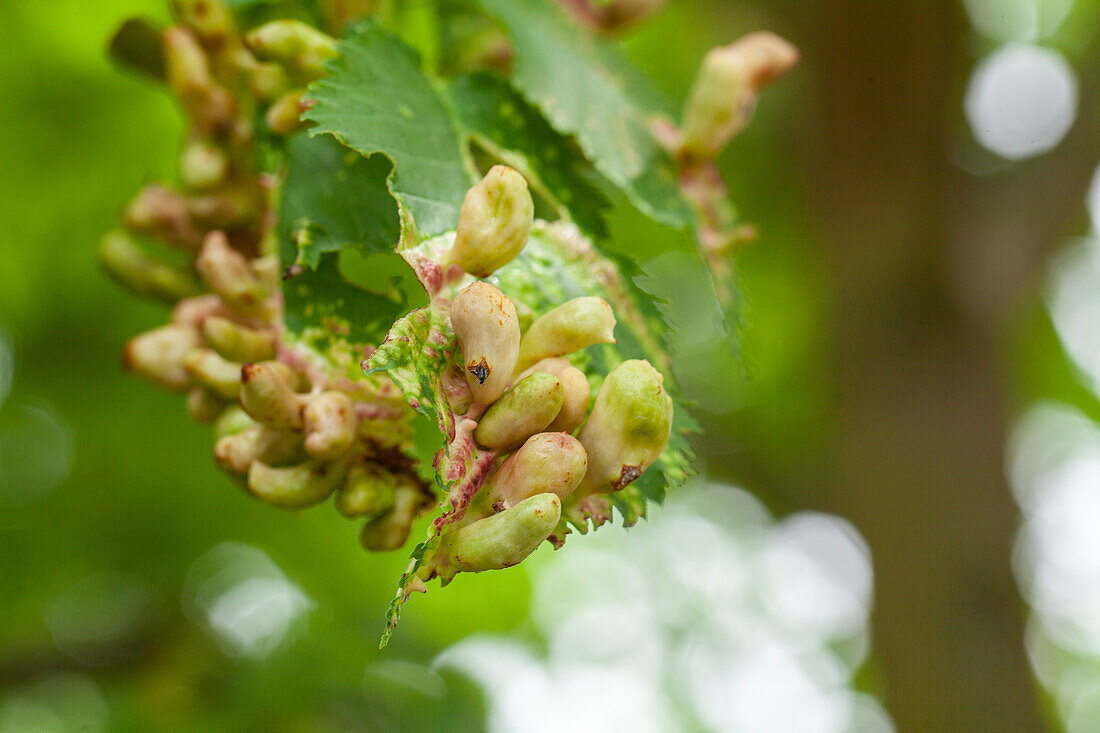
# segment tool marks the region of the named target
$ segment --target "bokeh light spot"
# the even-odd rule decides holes
[[[80,674],[56,672],[45,675],[27,687],[9,690],[0,706],[0,733],[48,733],[54,731],[61,733],[98,733],[107,729],[109,710],[107,702],[102,692],[92,679]]]
[[[1045,153],[1058,145],[1072,126],[1077,114],[1078,97],[1076,77],[1063,57],[1055,51],[1026,44],[1010,44],[996,51],[979,65],[972,76],[965,99],[965,110],[973,134],[984,147],[1008,159],[1017,160]]]
[[[1100,244],[1095,240],[1084,240],[1060,257],[1053,267],[1048,299],[1048,308],[1055,328],[1062,343],[1076,367],[1083,372],[1085,384],[1100,395],[1100,329],[1096,328],[1100,320]]]
[[[734,488],[697,484],[684,490],[632,530],[608,526],[593,536],[574,539],[570,552],[553,555],[534,571],[533,615],[545,644],[535,647],[514,640],[479,637],[464,640],[438,656],[437,664],[463,671],[481,685],[489,698],[489,730],[527,733],[546,731],[663,731],[683,729],[684,714],[698,729],[744,733],[888,733],[894,729],[889,717],[873,699],[851,689],[852,679],[864,657],[873,590],[869,548],[850,523],[830,515],[803,512],[776,524],[755,497]]]
[[[1049,37],[1059,28],[1073,6],[1073,0],[963,0],[975,30],[985,36],[996,41],[1014,41],[1029,42]]]
[[[19,506],[37,501],[55,489],[69,474],[72,461],[73,443],[70,429],[49,403],[40,401],[26,404],[6,404],[0,414],[0,506]]]
[[[237,543],[224,543],[216,547],[192,563],[184,585],[183,598],[184,610],[192,620],[214,637],[225,654],[259,660],[270,656],[288,637],[296,621],[314,607],[313,602],[301,588],[287,578],[280,567],[265,553],[257,548]]]
[[[1058,710],[1070,731],[1100,731],[1096,726],[1100,709],[1100,689],[1096,684],[1096,670],[1100,662],[1100,533],[1096,530],[1100,510],[1100,428],[1073,407],[1047,401],[1033,407],[1019,419],[1009,442],[1008,474],[1025,518],[1017,537],[1014,565],[1020,587],[1032,610],[1025,641],[1029,660],[1037,677],[1056,699]]]
[[[144,648],[143,641],[155,619],[156,607],[152,589],[144,578],[136,575],[111,571],[101,571],[90,575],[69,588],[47,607],[46,622],[57,647],[71,657],[88,666],[104,666],[127,661],[140,655]]]

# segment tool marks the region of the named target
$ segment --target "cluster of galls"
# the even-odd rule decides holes
[[[211,231],[221,231],[232,248],[252,259],[271,249],[273,177],[259,171],[258,141],[286,136],[300,129],[305,84],[326,74],[321,63],[335,55],[336,40],[299,21],[274,21],[242,35],[236,30],[230,10],[219,0],[173,0],[177,23],[160,32],[160,49],[163,68],[156,71],[187,114],[188,128],[180,157],[178,186],[151,184],[142,189],[122,214],[125,230],[108,237],[100,253],[104,266],[120,283],[142,294],[173,302],[200,290],[190,268],[172,265],[148,253],[140,238],[155,238],[195,258]]]
[[[394,386],[377,380],[352,382],[315,355],[295,353],[281,344],[277,268],[272,257],[250,261],[229,246],[223,233],[215,231],[208,236],[194,266],[212,293],[181,300],[173,310],[171,323],[133,338],[124,349],[124,364],[136,373],[167,388],[187,393],[189,411],[196,420],[214,423],[214,459],[229,473],[240,476],[251,494],[274,506],[298,510],[334,497],[338,510],[348,518],[367,517],[361,541],[369,550],[394,550],[405,544],[413,519],[432,499],[401,449],[406,410]]]
[[[474,492],[464,512],[455,518],[455,531],[445,533],[438,551],[418,574],[422,581],[437,575],[448,581],[455,572],[498,569],[519,563],[546,539],[559,546],[564,539],[563,515],[582,528],[591,515],[586,499],[622,489],[638,478],[660,456],[670,437],[673,407],[660,373],[645,359],[620,362],[601,382],[590,412],[590,379],[566,357],[596,344],[614,343],[615,316],[608,302],[592,295],[572,299],[537,317],[524,330],[515,304],[492,283],[476,280],[457,291],[450,303],[438,296],[433,307],[447,310],[460,349],[450,374],[444,375],[448,401],[457,418],[456,435],[449,448],[464,457],[462,444],[471,442],[487,468],[467,482]],[[514,259],[525,246],[532,223],[532,201],[523,177],[506,166],[496,166],[466,196],[453,246],[437,260],[453,281],[456,270],[485,278]]]
[[[274,253],[272,193],[277,181],[259,171],[257,138],[287,135],[299,130],[303,86],[324,74],[321,63],[335,54],[335,40],[298,21],[277,21],[238,35],[226,5],[214,0],[176,0],[174,8],[178,23],[162,31],[164,79],[188,116],[189,128],[180,159],[180,187],[154,184],[143,188],[123,214],[124,229],[105,236],[100,253],[103,265],[116,280],[137,293],[175,304],[169,324],[133,338],[124,349],[123,363],[134,372],[166,388],[187,393],[187,409],[196,420],[214,423],[215,457],[220,467],[240,478],[252,495],[274,506],[296,509],[316,504],[335,494],[337,509],[348,518],[367,518],[361,540],[370,550],[394,550],[405,544],[414,517],[433,501],[402,449],[409,411],[393,384],[381,379],[350,381],[344,368],[315,353],[287,348],[282,339],[280,264]],[[152,238],[183,252],[186,262],[174,265],[153,253]]]
[[[133,338],[123,352],[130,370],[164,387],[186,393],[189,413],[198,421],[213,423],[216,461],[256,497],[275,506],[299,510],[335,496],[336,509],[348,518],[365,518],[361,541],[369,551],[396,550],[406,543],[413,521],[436,502],[407,454],[410,412],[395,385],[386,378],[349,379],[346,362],[284,342],[279,260],[274,254],[272,199],[277,180],[259,170],[257,141],[298,131],[304,86],[325,73],[321,63],[335,54],[334,40],[298,21],[278,21],[239,35],[225,5],[215,0],[175,0],[177,23],[161,33],[165,79],[191,123],[180,160],[180,186],[150,185],[124,211],[124,229],[105,237],[101,261],[114,278],[135,292],[175,304],[169,324]],[[545,313],[523,329],[514,303],[485,279],[515,258],[525,246],[532,226],[533,204],[522,175],[497,165],[465,197],[453,246],[430,261],[440,280],[426,283],[436,309],[447,314],[462,352],[441,379],[457,426],[444,479],[461,475],[468,492],[419,576],[450,578],[458,571],[479,571],[516,565],[547,539],[559,546],[564,539],[563,516],[579,527],[603,512],[592,499],[628,486],[657,459],[669,439],[673,409],[661,375],[645,360],[624,361],[602,379],[592,405],[590,378],[565,357],[595,344],[613,343],[616,321],[610,305],[599,297],[577,297]],[[146,239],[156,239],[184,253],[185,264],[173,264],[153,254]],[[454,285],[450,301],[439,292],[444,282]],[[476,452],[477,466],[459,465]]]

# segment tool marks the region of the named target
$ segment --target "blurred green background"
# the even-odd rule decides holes
[[[1011,416],[1038,397],[1057,397],[1100,418],[1100,404],[1065,357],[1043,302],[1046,262],[1070,237],[1088,232],[1085,195],[1100,153],[1098,10],[1093,0],[1031,2],[1039,19],[1066,10],[1050,31],[977,28],[974,19],[1006,17],[1026,3],[970,0],[907,2],[801,0],[674,0],[624,42],[630,55],[672,99],[683,99],[704,51],[754,29],[773,29],[802,47],[804,64],[764,97],[754,123],[720,159],[740,214],[762,232],[738,260],[745,297],[745,379],[724,386],[740,403],[731,414],[702,413],[704,472],[747,487],[780,515],[802,508],[834,513],[851,520],[870,545],[875,567],[874,658],[858,682],[883,699],[901,731],[1035,731],[1059,717],[1030,674],[1023,640],[1026,609],[1011,575],[1012,542],[1020,518],[1002,471]],[[0,8],[0,279],[0,693],[29,695],[43,675],[77,672],[98,683],[116,730],[479,730],[485,718],[479,692],[452,674],[440,685],[425,667],[440,650],[476,631],[527,634],[530,585],[524,569],[464,577],[447,591],[413,599],[387,652],[375,651],[382,613],[406,559],[362,553],[353,527],[325,507],[297,514],[274,511],[239,492],[210,461],[208,429],[187,419],[179,399],[122,373],[117,354],[128,337],[163,321],[163,309],[129,297],[100,274],[94,261],[97,242],[141,183],[172,176],[182,127],[171,100],[145,83],[112,70],[102,50],[114,27],[130,14],[168,19],[161,0],[6,0]],[[1062,55],[1076,78],[1079,101],[1071,130],[1044,155],[1012,161],[983,149],[968,126],[964,100],[975,66],[1005,40],[1036,41]],[[304,595],[313,605],[278,651],[260,661],[227,653],[186,613],[195,561],[226,541],[261,549]],[[8,708],[27,730],[60,724]]]

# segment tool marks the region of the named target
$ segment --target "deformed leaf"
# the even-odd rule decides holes
[[[406,399],[416,411],[436,419],[440,432],[448,441],[454,438],[455,432],[454,416],[444,394],[441,375],[448,366],[457,346],[457,341],[448,320],[434,308],[424,307],[413,311],[393,324],[385,340],[371,355],[363,365],[364,371],[368,376],[380,372],[386,372],[402,391]]]
[[[387,625],[380,642],[380,648],[385,646],[399,620],[400,610],[416,587],[423,587],[423,582],[434,576],[434,568],[429,564],[442,543],[445,536],[454,531],[465,515],[474,496],[497,457],[497,452],[483,449],[476,444],[468,431],[454,436],[447,446],[436,454],[437,482],[444,496],[441,506],[441,513],[430,525],[426,539],[416,545],[410,556],[410,563],[400,580],[397,593],[386,613]],[[453,578],[453,574],[441,577],[444,585]]]
[[[384,647],[398,621],[400,609],[419,580],[418,573],[437,548],[443,535],[461,518],[495,457],[495,453],[482,450],[474,442],[468,431],[457,433],[454,415],[444,393],[441,375],[450,364],[458,344],[448,318],[431,306],[413,311],[396,323],[385,341],[362,366],[366,375],[384,372],[402,389],[406,399],[419,413],[435,418],[438,429],[433,457],[423,455],[423,442],[416,447],[418,460],[434,462],[436,470],[436,483],[443,495],[440,516],[433,521],[427,538],[414,548],[409,566],[400,581],[397,595],[387,611],[387,626],[380,644]]]

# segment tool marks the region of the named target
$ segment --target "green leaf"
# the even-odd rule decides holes
[[[602,250],[620,261],[625,270],[633,262],[632,284],[649,297],[641,301],[643,307],[658,315],[663,323],[664,352],[670,354],[678,385],[703,408],[714,413],[729,412],[740,395],[730,387],[741,380],[737,335],[734,328],[736,313],[724,310],[718,297],[713,276],[692,233],[659,225],[620,197],[617,201],[612,196],[614,205],[608,218],[612,236],[600,245]]]
[[[338,255],[329,254],[324,257],[316,271],[307,270],[286,280],[283,287],[285,319],[287,328],[294,338],[322,352],[338,349],[360,352],[362,348],[377,342],[397,317],[408,309],[410,303],[363,290],[349,283],[340,271]]]
[[[323,253],[340,251],[347,247],[354,248],[365,256],[376,253],[393,252],[400,238],[400,223],[396,205],[386,186],[386,180],[392,170],[392,162],[384,156],[376,155],[365,158],[327,137],[315,138],[300,135],[292,138],[287,146],[290,168],[283,190],[282,219],[289,226],[284,233],[283,243],[297,243],[297,252],[284,251],[284,261],[316,269]]]
[[[284,287],[285,318],[288,329],[316,347],[330,348],[342,341],[353,348],[379,343],[399,315],[427,301],[408,264],[395,252],[400,230],[396,205],[385,184],[392,165],[383,155],[365,158],[329,139],[295,136],[287,146],[288,168],[280,211],[280,252],[283,262],[291,265]]]
[[[680,227],[689,224],[692,214],[679,192],[672,163],[650,132],[650,114],[655,111],[655,93],[614,47],[571,22],[553,0],[478,0],[486,11],[501,20],[512,37],[515,56],[512,84],[543,113],[552,126],[562,133],[572,135],[600,173],[622,189],[639,209],[664,224]]]
[[[556,132],[536,110],[502,79],[485,73],[477,73],[457,78],[448,88],[451,103],[464,136],[473,143],[519,171],[529,180],[537,204],[543,199],[554,211],[537,213],[543,218],[550,220],[566,215],[593,236],[601,237],[607,234],[602,212],[609,204],[592,181],[597,175],[574,141]]]
[[[387,625],[380,642],[380,648],[386,645],[399,620],[400,610],[417,584],[434,574],[435,570],[430,564],[444,537],[455,530],[456,525],[465,515],[476,492],[484,480],[498,454],[478,447],[469,433],[464,433],[436,454],[437,482],[444,494],[440,515],[431,522],[426,539],[415,546],[410,556],[410,564],[400,579],[398,590],[386,613]],[[454,575],[440,577],[443,583],[448,584]]]
[[[392,160],[395,168],[389,179],[389,189],[411,216],[418,236],[424,238],[456,228],[459,208],[472,179],[458,142],[457,134],[447,109],[422,70],[416,52],[372,22],[365,22],[338,45],[340,56],[329,63],[330,75],[309,87],[314,106],[303,116],[317,123],[311,135],[328,133],[365,156],[380,152]]]

